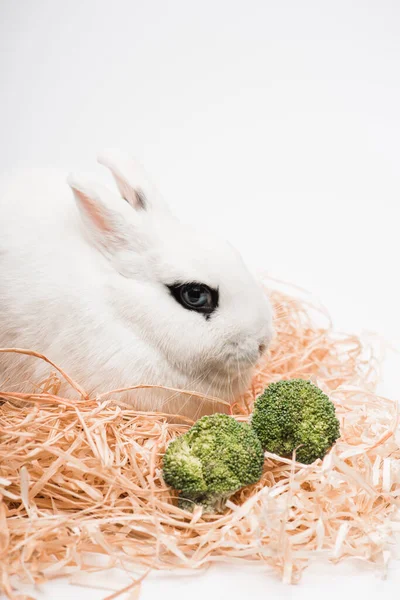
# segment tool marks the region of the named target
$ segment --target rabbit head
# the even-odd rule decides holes
[[[82,219],[83,233],[87,239],[104,257],[105,269],[112,273],[107,286],[107,301],[116,317],[156,351],[172,370],[181,373],[188,389],[200,389],[205,392],[230,401],[244,391],[249,383],[253,368],[267,348],[272,336],[271,307],[263,289],[246,267],[239,253],[227,242],[182,223],[172,215],[167,205],[151,186],[138,164],[113,150],[100,156],[98,161],[110,169],[115,179],[119,193],[88,183],[77,176],[70,176],[68,181],[73,190]]]

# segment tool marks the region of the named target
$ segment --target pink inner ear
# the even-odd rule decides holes
[[[90,219],[97,228],[101,231],[105,233],[110,233],[112,229],[101,206],[92,199],[79,190],[75,189],[75,192],[78,197],[80,201],[82,206]]]

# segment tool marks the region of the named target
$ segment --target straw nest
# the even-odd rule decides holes
[[[59,380],[66,375],[55,366],[50,376],[20,403],[21,396],[12,385],[1,385],[0,430],[0,586],[9,598],[26,597],[18,594],[19,580],[37,582],[78,571],[89,573],[98,569],[86,558],[97,552],[106,555],[106,567],[120,566],[133,573],[142,570],[143,575],[124,590],[138,590],[139,581],[152,569],[203,568],[216,561],[262,562],[278,570],[285,582],[296,582],[312,557],[322,557],[335,561],[354,557],[385,570],[400,523],[398,512],[400,497],[400,443],[397,403],[373,393],[377,378],[376,362],[356,337],[334,333],[328,320],[306,301],[277,290],[270,292],[275,309],[276,336],[266,360],[258,369],[249,392],[232,409],[238,420],[246,418],[258,393],[271,381],[295,377],[312,379],[331,395],[341,423],[342,437],[324,459],[308,466],[267,453],[262,480],[231,497],[224,515],[204,515],[197,508],[192,515],[176,507],[176,495],[162,480],[162,457],[168,442],[191,425],[171,425],[161,413],[140,413],[109,399],[87,398],[78,384],[69,380],[81,396],[75,401],[58,396]]]

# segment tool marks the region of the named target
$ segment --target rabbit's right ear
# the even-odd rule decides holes
[[[150,183],[141,165],[136,161],[126,156],[118,150],[106,150],[98,156],[98,162],[111,170],[120,192],[123,198],[136,210],[153,211],[158,211],[166,214],[170,212],[168,207],[155,188]]]
[[[124,220],[123,215],[112,209],[112,204],[119,200],[108,189],[96,184],[89,183],[74,175],[70,175],[67,180],[74,194],[76,202],[88,235],[93,244],[103,253],[111,256],[119,251],[128,249],[133,247],[134,233],[128,223]]]

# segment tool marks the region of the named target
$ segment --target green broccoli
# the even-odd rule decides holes
[[[169,444],[163,460],[163,477],[167,484],[180,491],[179,507],[192,511],[195,505],[202,505],[205,512],[221,512],[224,508],[227,499],[241,487],[257,482],[261,477],[264,458],[260,441],[250,426],[236,421],[233,417],[223,414],[215,414],[201,418],[185,433]]]
[[[299,462],[310,464],[318,458],[322,459],[328,450],[340,436],[339,422],[335,415],[335,407],[329,398],[316,386],[309,381],[298,379],[291,379],[270,384],[256,401],[251,419],[251,425],[259,438],[264,449],[281,456],[290,456],[296,448],[296,458]]]

